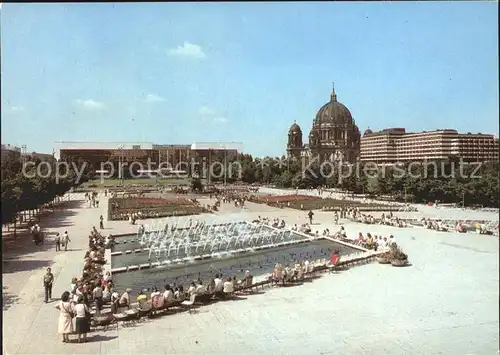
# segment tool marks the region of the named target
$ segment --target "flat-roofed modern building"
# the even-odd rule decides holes
[[[438,161],[454,159],[462,159],[469,162],[476,161],[494,161],[499,159],[499,148],[498,139],[489,134],[460,134],[454,129],[443,129],[413,133],[407,133],[404,128],[389,128],[378,132],[366,131],[361,139],[360,161],[382,164],[389,164],[401,162],[420,161]]]
[[[493,136],[493,135],[477,133],[478,134],[469,133],[464,134],[458,134],[458,136],[455,143],[454,152],[465,161],[499,161],[499,151],[500,149],[499,138]]]
[[[83,161],[90,165],[90,169],[94,171],[98,171],[102,169],[106,170],[105,164],[112,164],[117,166],[121,162],[125,165],[135,164],[138,170],[152,170],[160,168],[175,170],[184,170],[191,173],[190,169],[193,161],[201,162],[208,161],[209,155],[214,157],[225,151],[228,154],[239,154],[242,150],[242,144],[233,142],[202,143],[186,144],[156,144],[149,142],[56,142],[54,151],[56,159],[66,161]]]

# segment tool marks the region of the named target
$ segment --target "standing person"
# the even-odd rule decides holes
[[[103,221],[104,219],[102,215],[100,215],[100,229],[104,229]]]
[[[334,213],[334,221],[335,225],[338,225],[339,221],[339,215],[337,211]]]
[[[45,303],[48,303],[49,300],[51,300],[52,287],[54,278],[52,273],[51,272],[51,268],[47,268],[47,273],[44,275],[43,282],[45,293]]]
[[[308,224],[312,225],[312,221],[313,219],[314,213],[310,210],[308,214],[309,221],[310,223]]]
[[[59,309],[60,313],[58,323],[58,333],[63,335],[63,343],[69,342],[69,334],[73,333],[73,324],[72,319],[74,316],[74,311],[69,300],[69,292],[65,291],[61,297],[61,303],[54,308]]]
[[[56,251],[60,251],[61,249],[61,238],[59,233],[57,233],[55,239],[55,241]]]
[[[100,285],[96,285],[92,292],[96,307],[96,314],[100,314],[103,303],[103,290],[101,286]]]
[[[62,241],[64,246],[64,250],[67,251],[68,244],[71,240],[70,239],[67,231],[65,231],[63,235],[63,237]]]
[[[78,335],[78,343],[82,342],[81,338],[83,334],[83,342],[86,342],[87,338],[87,334],[90,330],[89,314],[90,314],[89,310],[87,306],[84,302],[83,298],[80,297],[77,304],[74,306],[76,315],[76,325],[75,330]]]

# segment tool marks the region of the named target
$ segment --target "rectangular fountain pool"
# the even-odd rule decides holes
[[[192,260],[187,263],[163,265],[145,269],[117,273],[113,273],[113,280],[117,289],[122,290],[128,287],[132,288],[135,294],[141,289],[155,287],[162,288],[167,283],[185,286],[194,280],[201,278],[206,285],[218,272],[226,277],[235,276],[239,279],[243,278],[245,270],[250,270],[254,276],[269,275],[277,262],[283,265],[292,264],[296,261],[306,260],[328,259],[334,250],[339,250],[341,256],[357,253],[361,251],[330,240],[323,239],[321,240],[307,241],[297,244],[255,251],[245,252],[234,255],[225,255],[204,260]],[[133,254],[124,254],[112,257],[112,268],[142,264],[148,262],[148,252]]]

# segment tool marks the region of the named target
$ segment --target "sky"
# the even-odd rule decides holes
[[[301,126],[306,140],[317,110],[327,102],[334,82],[338,100],[348,107],[360,130],[405,127],[409,132],[452,127],[461,132],[499,133],[498,16],[496,2],[384,2],[197,3],[154,3],[4,4],[1,8],[1,143],[27,146],[28,151],[51,153],[56,141],[151,142],[161,144],[190,144],[194,142],[231,141],[242,142],[245,152],[255,156],[280,155],[285,152],[288,128],[295,121]]]

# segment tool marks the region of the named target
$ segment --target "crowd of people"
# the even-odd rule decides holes
[[[194,280],[188,285],[166,284],[161,292],[158,287],[140,290],[134,302],[131,288],[127,288],[121,293],[116,290],[110,273],[105,271],[105,250],[115,242],[112,236],[104,237],[94,226],[89,235],[88,249],[85,255],[82,276],[72,278],[69,290],[62,294],[60,303],[56,307],[60,312],[58,330],[63,337],[63,342],[70,342],[70,334],[77,332],[78,342],[86,341],[93,315],[109,319],[116,315],[122,314],[125,309],[137,315],[140,311],[153,309],[159,298],[168,304],[182,302],[193,297],[217,298],[221,299],[226,298],[235,292],[253,286],[253,276],[249,269],[241,280],[234,276],[216,275],[205,284],[201,279]],[[339,230],[333,233],[328,229],[323,230],[322,235],[371,250],[380,251],[388,250],[396,242],[393,234],[388,237],[360,233],[355,237],[348,237],[345,229],[342,225]],[[307,260],[302,260],[289,265],[276,264],[272,273],[268,280],[276,284],[301,280],[314,269],[314,262]],[[392,226],[403,227],[407,225],[391,212],[387,215],[383,213],[380,219],[359,212],[359,208],[341,208],[340,213],[336,211],[333,218],[336,226],[341,218],[369,224],[377,223]],[[283,219],[276,218],[272,219],[259,217],[255,222],[262,223],[280,229],[289,228],[293,231],[312,234],[311,226],[314,213],[310,210],[308,214],[309,223],[288,227]],[[239,194],[222,192],[215,196],[217,205],[233,203],[238,207],[243,207],[247,197]],[[45,301],[48,302],[52,296],[52,286],[54,278],[49,268],[43,280],[45,291]],[[423,219],[423,225],[428,229],[444,230],[440,222]],[[70,238],[65,231],[63,238],[56,237],[56,250],[60,250],[62,244],[66,249]],[[92,207],[98,207],[97,194],[90,193],[85,196]],[[136,220],[143,217],[141,211],[128,215],[129,222],[134,225]],[[328,263],[336,265],[340,259],[339,251],[334,251]],[[466,228],[458,222],[455,229],[460,232]],[[100,229],[103,229],[103,217],[100,216]],[[109,307],[110,311],[106,316],[102,310]],[[138,303],[137,308],[131,309],[132,303]],[[139,227],[144,233],[144,226]],[[72,324],[75,317],[75,328]],[[320,236],[317,230],[316,236]]]
[[[426,219],[424,216],[421,220],[422,225],[425,229],[429,229],[433,230],[446,232],[449,230],[448,226],[444,224],[442,220],[438,220]]]
[[[90,207],[96,208],[99,207],[99,200],[97,199],[98,195],[98,192],[94,191],[90,192],[86,192],[85,195],[85,199],[88,204],[89,208]]]
[[[350,220],[358,223],[369,224],[378,224],[385,225],[402,228],[410,226],[405,221],[396,216],[394,216],[392,212],[387,213],[389,214],[382,213],[381,217],[377,218],[370,214],[365,214],[360,212],[358,208],[349,208],[345,210],[344,217],[341,210],[340,217],[335,211],[334,219],[336,224],[338,224],[339,218],[346,218]]]
[[[116,298],[116,292],[114,291],[110,273],[109,272],[103,273],[103,265],[107,263],[104,257],[105,252],[105,248],[113,244],[113,236],[103,237],[94,226],[89,235],[89,247],[84,257],[84,265],[81,277],[74,277],[69,286],[69,291],[65,291],[61,297],[61,301],[56,307],[60,313],[58,325],[58,331],[63,337],[63,342],[70,342],[69,335],[75,332],[78,336],[78,342],[85,341],[90,328],[91,307],[94,306],[98,314],[101,310],[104,303],[112,301],[113,294]],[[46,301],[51,298],[51,292],[53,277],[47,276],[44,279]],[[73,325],[73,318],[75,318],[75,328]]]
[[[366,233],[365,237],[362,232],[359,232],[357,237],[351,238],[347,236],[345,228],[341,226],[338,232],[332,233],[327,229],[323,231],[323,236],[325,236],[340,240],[347,243],[355,245],[360,246],[369,250],[380,251],[388,250],[391,244],[395,243],[395,239],[393,235],[386,237],[374,235],[372,237],[371,233]]]
[[[215,199],[213,205],[208,205],[207,209],[211,211],[218,211],[222,203],[223,204],[234,204],[235,207],[240,208],[244,208],[245,203],[248,199],[247,193],[237,190],[218,190],[209,194],[209,200]]]

